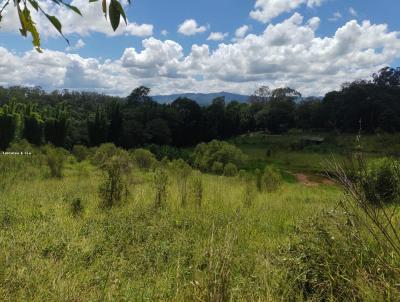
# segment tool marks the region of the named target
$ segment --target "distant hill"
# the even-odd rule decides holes
[[[152,96],[153,100],[159,103],[163,104],[167,103],[171,103],[175,100],[180,97],[185,97],[195,101],[201,105],[209,105],[215,98],[220,97],[225,97],[225,101],[228,103],[232,101],[237,101],[243,103],[248,100],[249,96],[245,95],[236,94],[227,92],[221,92],[217,93],[186,93],[178,94],[164,95],[160,95]]]

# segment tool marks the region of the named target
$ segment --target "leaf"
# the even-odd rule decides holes
[[[65,3],[63,3],[64,5],[72,10],[76,13],[80,15],[81,17],[82,15],[82,14],[80,10],[75,6]]]
[[[28,0],[29,2],[36,11],[38,11],[39,6],[37,1],[35,0]]]
[[[89,0],[89,3],[96,2],[99,0]]]
[[[52,15],[45,14],[45,15],[47,18],[52,24],[61,35],[67,42],[69,45],[69,42],[67,38],[63,35],[62,30],[62,26],[60,22],[55,16],[50,16]]]
[[[23,35],[26,36],[27,32],[30,32],[32,37],[32,42],[38,52],[42,52],[41,48],[40,47],[40,36],[34,23],[31,17],[29,9],[25,6],[24,10],[21,13],[20,9],[19,11],[21,22],[21,24],[23,28],[20,30]]]
[[[107,5],[106,0],[102,0],[102,10],[106,19],[107,19]]]
[[[111,0],[109,7],[109,16],[111,24],[112,27],[114,31],[118,28],[120,21],[120,17],[121,15],[119,7],[120,5],[118,1],[116,0]]]

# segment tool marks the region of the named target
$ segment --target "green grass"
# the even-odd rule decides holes
[[[385,156],[400,157],[400,135],[368,135],[362,136],[360,142],[356,142],[356,135],[337,135],[322,133],[308,134],[312,136],[319,136],[325,138],[325,142],[320,145],[311,145],[302,147],[298,147],[301,137],[308,135],[306,134],[268,135],[260,133],[254,133],[247,135],[242,135],[230,141],[236,145],[247,155],[249,159],[244,167],[246,170],[264,169],[265,165],[273,165],[279,168],[281,171],[293,173],[303,173],[311,175],[324,175],[328,169],[328,163],[334,160],[340,162],[347,158],[349,154],[357,150],[362,150],[366,158],[369,159]]]
[[[185,208],[180,207],[176,179],[170,174],[168,189],[168,205],[166,209],[155,210],[153,204],[152,173],[134,172],[135,185],[130,186],[131,195],[124,205],[108,210],[100,210],[97,192],[101,174],[92,166],[85,162],[80,164],[69,164],[63,179],[55,179],[35,177],[25,181],[19,180],[8,190],[0,193],[0,297],[5,301],[191,301],[205,298],[217,285],[226,286],[233,301],[280,300],[276,290],[279,282],[280,269],[275,267],[272,255],[281,245],[285,245],[297,224],[321,211],[334,208],[341,194],[340,190],[334,186],[307,187],[293,182],[287,182],[277,193],[258,193],[250,209],[243,206],[244,183],[237,178],[204,175],[205,194],[202,209],[190,204]],[[84,209],[82,216],[74,216],[71,211],[71,203],[74,198],[81,198]],[[227,282],[220,274],[220,263],[225,263],[229,268]],[[212,281],[216,273],[218,285]]]
[[[300,135],[274,136],[253,135],[239,137],[233,141],[250,157],[244,168],[251,172],[272,164],[280,169],[285,183],[276,193],[250,192],[241,178],[203,174],[204,194],[201,209],[194,204],[194,197],[190,196],[186,207],[181,207],[177,175],[169,171],[167,206],[162,209],[154,209],[154,195],[153,172],[133,171],[129,187],[130,195],[122,205],[106,210],[100,208],[98,189],[103,177],[100,170],[88,162],[77,163],[69,159],[61,179],[50,178],[47,169],[39,159],[36,164],[19,163],[18,177],[12,178],[2,171],[0,181],[0,301],[285,301],[295,297],[285,294],[290,293],[302,301],[302,290],[294,289],[286,276],[288,268],[281,264],[290,260],[295,272],[299,264],[317,274],[325,269],[304,258],[302,253],[313,255],[307,243],[310,239],[317,247],[316,259],[335,268],[337,261],[331,255],[346,264],[347,257],[343,256],[342,250],[362,263],[374,262],[374,258],[364,259],[352,254],[351,245],[337,243],[336,254],[329,254],[329,238],[327,247],[318,245],[315,234],[325,236],[320,228],[312,231],[306,227],[303,231],[312,235],[298,236],[299,225],[323,212],[334,213],[343,194],[339,186],[323,184],[316,178],[326,170],[325,162],[333,157],[341,161],[352,148],[350,136],[329,139],[326,146],[309,146],[302,150],[293,150],[292,146]],[[330,280],[346,283],[351,290],[354,284],[363,297],[368,297],[368,291],[374,291],[376,296],[393,288],[390,280],[383,286],[368,277],[382,276],[383,281],[388,275],[373,273],[360,265],[354,267],[356,280]],[[384,137],[365,137],[363,149],[368,151],[369,158],[383,156],[381,146],[387,146],[392,156],[397,152],[396,136]],[[307,186],[296,181],[294,173],[305,173],[319,185]],[[82,214],[72,212],[72,202],[80,198],[83,208]],[[252,194],[252,206],[245,205],[246,193]],[[292,253],[295,242],[301,254]],[[331,276],[326,272],[328,286]],[[347,273],[352,277],[352,267]],[[325,221],[317,221],[324,227]]]

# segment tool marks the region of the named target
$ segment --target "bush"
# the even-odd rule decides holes
[[[195,205],[199,207],[201,207],[203,198],[204,189],[202,176],[201,172],[197,171],[196,171],[192,179],[192,193]]]
[[[230,177],[236,176],[238,173],[238,169],[236,165],[231,163],[227,163],[229,164],[225,165],[224,170],[224,175]]]
[[[250,208],[253,204],[256,197],[256,190],[253,182],[249,180],[245,180],[245,185],[243,195],[243,203],[245,207]]]
[[[220,172],[221,174],[223,171],[223,167],[229,163],[236,164],[234,165],[238,166],[242,165],[246,158],[246,157],[240,149],[226,142],[214,140],[209,143],[202,143],[197,146],[193,154],[193,159],[194,165],[198,168],[203,171],[210,172],[210,171],[214,172],[213,168],[215,163],[217,162],[222,164],[222,168]]]
[[[154,166],[157,161],[153,153],[145,149],[136,149],[131,152],[131,157],[135,166],[142,170],[148,170],[154,167]]]
[[[90,153],[89,149],[85,146],[81,145],[75,145],[72,150],[72,153],[78,162],[81,162],[88,158],[88,157]]]
[[[63,172],[65,161],[67,156],[66,151],[60,148],[55,148],[48,146],[44,149],[45,154],[45,158],[48,166],[50,170],[50,176],[56,178],[60,178],[63,176]]]
[[[103,144],[96,149],[94,154],[91,160],[92,164],[101,167],[109,161],[113,156],[117,156],[117,158],[120,154],[125,152],[125,151],[121,149],[116,147],[114,144],[110,143],[105,143],[107,144]]]
[[[121,152],[119,155],[115,156],[106,161],[101,167],[104,172],[104,178],[103,182],[99,185],[100,207],[103,208],[110,208],[115,205],[119,205],[122,201],[127,199],[129,193],[128,188],[128,184],[127,175],[129,174],[130,170],[129,158],[126,152]]]
[[[271,166],[270,166],[265,169],[265,170],[262,176],[261,181],[262,190],[264,190],[268,192],[274,192],[278,190],[282,184],[283,180],[281,175],[279,171],[275,168]]]
[[[387,158],[375,161],[374,161],[360,177],[360,183],[365,194],[366,200],[372,204],[377,204],[381,202],[387,204],[395,203],[399,202],[400,192],[400,166],[399,162]]]
[[[388,298],[383,300],[393,301],[389,297],[399,297],[400,291],[396,284],[400,277],[400,273],[395,267],[399,267],[399,258],[392,254],[384,254],[358,226],[345,212],[331,212],[320,215],[308,223],[299,227],[296,234],[292,236],[290,246],[282,250],[279,263],[285,273],[280,290],[283,297],[290,301],[295,297],[301,297],[301,301],[381,301],[383,297]]]
[[[157,169],[154,175],[154,183],[153,181],[155,192],[155,202],[154,204],[156,209],[163,208],[166,206],[167,196],[167,192],[168,176],[165,171],[161,169]]]
[[[184,206],[187,204],[188,186],[188,180],[190,175],[192,171],[191,167],[184,161],[181,159],[177,160],[174,160],[172,163],[173,170],[176,176],[178,188],[179,196],[180,194],[181,205]]]
[[[220,175],[222,174],[224,170],[224,166],[223,163],[216,161],[214,162],[213,163],[211,169],[212,172],[216,174]]]
[[[80,198],[74,198],[71,203],[70,206],[70,210],[73,216],[79,216],[81,215],[83,211],[83,207],[82,202]]]

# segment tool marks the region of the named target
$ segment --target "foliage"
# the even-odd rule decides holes
[[[132,151],[131,150],[130,155],[131,157],[135,166],[142,170],[149,170],[154,167],[157,161],[153,153],[152,154],[149,150],[143,149],[136,149]]]
[[[307,224],[300,227],[292,238],[288,249],[284,249],[280,257],[280,266],[285,268],[285,275],[281,287],[287,291],[283,296],[290,297],[297,297],[307,301],[365,301],[365,299],[372,301],[379,300],[383,297],[388,298],[398,296],[400,292],[393,286],[400,274],[393,265],[398,266],[399,258],[383,257],[381,252],[370,240],[353,219],[342,212],[331,212],[322,214]]]
[[[156,209],[164,208],[166,207],[167,197],[167,193],[168,177],[166,173],[163,169],[157,169],[154,174],[154,178],[153,183],[155,191],[154,205]]]
[[[385,204],[395,203],[399,202],[400,192],[400,167],[399,162],[387,158],[377,160],[371,163],[365,174],[363,173],[360,180],[366,196],[366,200],[374,204],[381,202]]]
[[[72,153],[75,157],[78,162],[81,162],[87,159],[90,154],[90,153],[89,149],[85,146],[81,145],[75,145],[72,150]]]
[[[201,143],[195,148],[193,156],[194,160],[194,165],[203,171],[211,171],[220,174],[224,173],[223,172],[224,165],[231,163],[239,166],[243,164],[246,158],[242,151],[233,145],[226,142],[216,141],[218,140],[214,140],[209,143]]]
[[[127,176],[130,173],[131,169],[129,162],[129,155],[125,152],[119,152],[119,154],[113,155],[104,162],[101,167],[104,173],[103,180],[99,187],[100,207],[104,209],[109,209],[116,205],[120,205],[123,201],[127,199],[129,193],[128,189],[128,185]]]
[[[262,190],[264,190],[268,192],[274,192],[278,190],[282,184],[283,180],[279,170],[272,166],[267,166],[269,167],[266,167],[263,174],[261,178],[261,186]]]
[[[238,173],[238,169],[236,165],[232,163],[229,163],[225,165],[223,174],[226,176],[231,176],[229,177],[236,176]]]
[[[82,202],[80,198],[73,198],[70,205],[71,214],[74,216],[80,216],[84,210]]]
[[[110,143],[105,143],[107,144],[103,144],[97,148],[91,160],[92,163],[97,166],[101,167],[106,164],[108,160],[115,156],[116,157],[120,156],[121,154],[125,154],[125,151],[116,147],[114,144]]]
[[[16,105],[14,100],[9,105],[5,105],[0,111],[0,149],[3,150],[7,149],[11,142],[16,138],[19,127],[20,127],[21,119],[20,115],[16,111]]]
[[[191,179],[191,189],[192,195],[194,202],[195,205],[200,208],[202,204],[203,200],[204,192],[204,187],[203,178],[201,172],[197,171],[195,171],[192,178]]]
[[[21,0],[16,0],[13,4],[13,8],[17,11],[19,21],[21,26],[20,33],[23,37],[27,37],[28,33],[32,36],[32,44],[38,52],[42,52],[41,45],[40,34],[32,18],[31,13],[32,9],[41,14],[47,19],[52,27],[69,43],[63,34],[62,29],[62,24],[63,20],[60,21],[57,17],[51,14],[51,10],[46,10],[46,7],[39,2],[32,0],[26,2]],[[102,2],[102,11],[107,20],[107,13],[112,29],[116,31],[120,23],[121,16],[127,24],[125,12],[121,4],[118,0],[112,0],[108,3],[108,9],[106,0]],[[75,6],[61,0],[52,0],[53,4],[61,5],[66,9],[71,11],[81,16],[82,16],[81,12],[78,7]],[[2,13],[5,8],[10,5],[11,0],[7,0],[0,2],[0,24],[2,19]],[[95,2],[99,0],[92,0],[89,2]],[[129,4],[130,0],[128,0]]]
[[[238,135],[258,131],[281,134],[293,129],[311,131],[342,133],[358,133],[360,129],[365,133],[386,132],[394,133],[400,130],[400,107],[397,101],[400,94],[400,87],[396,85],[399,71],[393,68],[385,68],[378,72],[373,81],[360,81],[344,84],[340,90],[327,93],[323,98],[301,98],[300,93],[287,87],[273,90],[265,87],[253,95],[248,103],[231,102],[227,104],[223,98],[217,98],[209,105],[201,107],[191,99],[179,98],[170,104],[157,104],[150,96],[150,89],[146,87],[138,87],[126,98],[114,97],[88,92],[55,91],[50,93],[45,92],[39,88],[16,87],[0,88],[0,130],[0,147],[5,149],[10,142],[23,138],[36,145],[49,142],[56,146],[71,148],[75,145],[97,146],[109,142],[126,149],[139,148],[150,144],[165,145],[176,147],[192,147],[202,142],[228,139]],[[153,146],[150,150],[160,159],[165,156],[174,159],[186,156],[185,151],[180,154],[175,150],[164,146],[157,149]],[[36,104],[31,104],[34,99]]]
[[[55,148],[51,146],[46,146],[44,149],[46,163],[50,171],[50,176],[55,178],[59,178],[63,177],[63,173],[65,162],[66,156],[68,155],[65,151],[65,150],[59,148]]]
[[[186,206],[188,197],[189,190],[188,189],[188,184],[189,178],[192,172],[191,166],[181,159],[178,160],[174,160],[171,164],[175,174],[178,186],[178,191],[180,196],[181,206]]]

